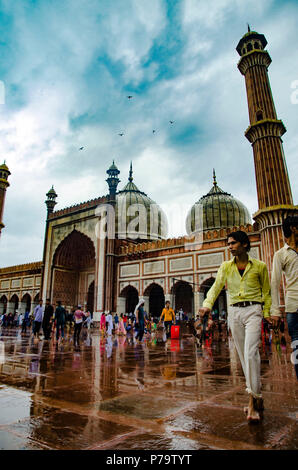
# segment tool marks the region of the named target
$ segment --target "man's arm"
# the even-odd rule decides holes
[[[163,315],[164,317],[164,310],[162,310],[162,314],[161,314],[159,322],[160,321],[161,323],[162,319]]]
[[[272,299],[271,312],[271,316],[281,317],[281,314],[279,306],[279,294],[280,286],[282,275],[282,269],[283,269],[281,256],[279,252],[274,254],[273,262],[271,280],[271,295]]]
[[[269,276],[268,273],[267,266],[264,264],[261,269],[260,277],[262,292],[264,300],[264,305],[263,312],[264,318],[269,318],[270,316],[270,312],[271,300]]]
[[[208,309],[211,310],[215,301],[216,300],[224,285],[226,281],[226,272],[225,265],[223,262],[218,271],[215,282],[209,290],[206,298],[203,303],[203,307]]]

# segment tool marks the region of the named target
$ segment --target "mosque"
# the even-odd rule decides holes
[[[238,69],[245,78],[250,123],[244,134],[253,148],[258,204],[258,211],[251,217],[245,205],[219,186],[214,172],[210,191],[195,202],[186,217],[187,236],[177,238],[167,238],[167,219],[159,206],[144,192],[137,187],[131,165],[127,184],[122,189],[118,190],[120,172],[114,162],[107,171],[109,192],[104,196],[60,210],[55,210],[57,195],[53,186],[46,195],[47,215],[43,254],[41,262],[8,267],[0,269],[0,313],[33,310],[39,299],[50,298],[52,303],[60,300],[68,310],[79,304],[93,312],[94,321],[98,321],[102,312],[107,311],[122,313],[132,311],[140,298],[144,298],[146,311],[155,316],[159,316],[165,300],[170,300],[172,306],[177,310],[181,308],[190,315],[197,312],[214,280],[220,264],[231,257],[226,246],[227,235],[236,229],[247,231],[251,244],[251,256],[265,261],[270,273],[273,255],[284,243],[281,227],[282,221],[287,215],[297,214],[298,207],[293,202],[281,137],[286,131],[284,124],[277,116],[268,76],[268,68],[272,60],[266,48],[267,41],[264,35],[250,30],[239,41],[236,49],[240,57]],[[2,222],[6,190],[8,186],[9,169],[5,163],[0,168],[0,233],[4,226]],[[215,304],[218,309],[227,311],[229,303],[227,292],[223,289]],[[281,302],[283,305],[283,290],[281,290]],[[107,230],[109,236],[102,236]]]

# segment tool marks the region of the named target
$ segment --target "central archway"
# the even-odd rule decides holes
[[[94,245],[90,238],[77,230],[73,230],[60,244],[56,250],[53,257],[52,274],[52,301],[61,300],[63,305],[67,308],[71,309],[79,303],[83,305],[88,301],[88,275],[93,274],[95,270],[95,250]]]

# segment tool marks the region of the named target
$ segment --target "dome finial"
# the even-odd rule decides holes
[[[217,186],[216,176],[214,167],[213,170],[213,185],[216,186]]]
[[[248,31],[249,32],[251,32],[249,23],[247,23]]]
[[[132,167],[132,162],[131,160],[130,166],[129,177],[129,181],[132,182],[133,180],[133,175],[132,177],[133,172]]]

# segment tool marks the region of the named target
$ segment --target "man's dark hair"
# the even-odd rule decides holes
[[[57,302],[58,306],[61,306],[62,303],[61,300],[58,300]]]
[[[50,298],[48,298],[45,300],[50,302]]]
[[[292,233],[291,227],[298,227],[298,216],[289,216],[283,221],[282,228],[285,238],[290,238],[290,237]]]
[[[168,299],[165,303],[165,304],[169,303],[170,305],[170,301]]]
[[[232,232],[229,234],[227,238],[232,238],[235,240],[239,242],[243,245],[243,244],[247,244],[246,249],[247,252],[249,252],[251,247],[250,246],[250,241],[248,236],[246,232],[240,230],[238,231]]]

